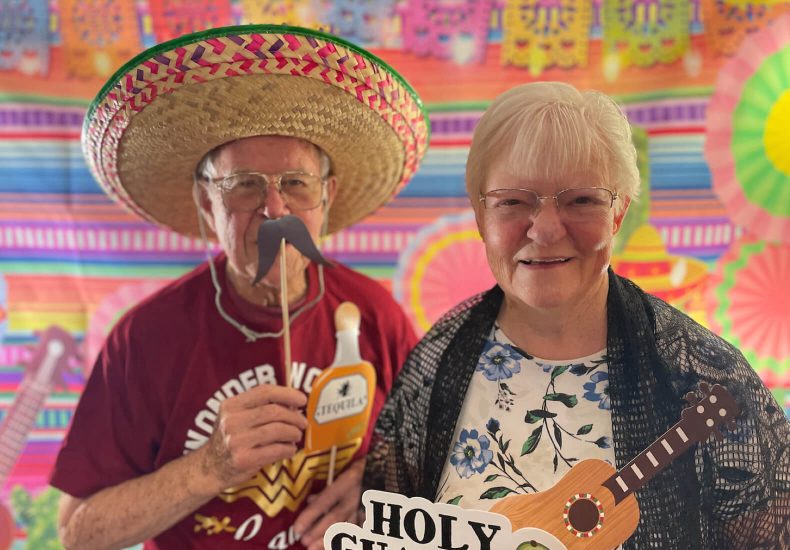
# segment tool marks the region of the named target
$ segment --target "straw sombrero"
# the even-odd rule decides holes
[[[260,135],[283,135],[307,139],[327,151],[339,186],[329,217],[330,233],[353,224],[383,205],[409,181],[426,149],[429,135],[428,117],[418,96],[405,80],[379,58],[337,37],[318,31],[283,25],[249,25],[213,29],[180,37],[146,50],[119,69],[102,89],[87,112],[82,135],[83,150],[93,175],[111,197],[147,220],[191,236],[199,233],[191,192],[194,170],[201,157],[216,146],[239,138]]]

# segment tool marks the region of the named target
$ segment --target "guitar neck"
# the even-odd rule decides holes
[[[4,486],[7,479],[10,474],[27,442],[28,436],[35,424],[36,418],[49,392],[47,388],[34,387],[34,384],[27,384],[21,390],[4,420],[0,426],[0,489]]]
[[[73,356],[74,342],[70,335],[58,327],[51,327],[43,333],[39,346],[34,353],[31,363],[27,370],[19,391],[7,415],[0,425],[0,488],[2,488],[16,463],[27,442],[28,437],[35,424],[36,418],[52,388],[56,373],[66,365],[69,358]]]
[[[632,493],[640,488],[699,440],[693,436],[685,419],[677,423],[644,451],[638,455],[624,467],[604,482],[603,485],[615,496],[615,504],[620,502]]]

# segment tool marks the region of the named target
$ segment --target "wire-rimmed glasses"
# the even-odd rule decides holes
[[[538,213],[542,205],[542,200],[553,199],[556,207],[561,218],[567,221],[588,221],[602,218],[612,207],[614,202],[618,197],[618,193],[603,187],[582,187],[565,189],[552,196],[542,196],[533,190],[508,188],[502,189],[495,189],[479,195],[479,200],[483,203],[484,208],[496,216],[505,219],[527,217],[531,217]]]
[[[326,179],[314,174],[298,171],[290,171],[272,174],[250,171],[234,173],[220,178],[209,178],[208,180],[220,189],[225,206],[229,209],[235,211],[253,211],[259,208],[266,200],[267,194],[272,186],[279,192],[286,206],[292,210],[309,210],[320,206],[323,197]]]

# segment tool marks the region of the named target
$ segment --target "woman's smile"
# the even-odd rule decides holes
[[[531,269],[550,269],[560,267],[572,261],[573,257],[557,256],[559,257],[543,258],[537,258],[518,260],[518,263],[522,266]]]

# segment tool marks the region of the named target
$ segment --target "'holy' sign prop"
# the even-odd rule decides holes
[[[397,494],[379,491],[366,491],[362,499],[366,517],[362,527],[349,523],[333,524],[324,535],[324,550],[421,550],[425,548],[434,548],[440,550],[523,550],[530,549],[565,550],[565,546],[556,538],[547,532],[537,529],[527,528],[512,532],[510,521],[503,515],[475,510],[467,510],[455,505],[431,502],[421,497],[410,498]]]

